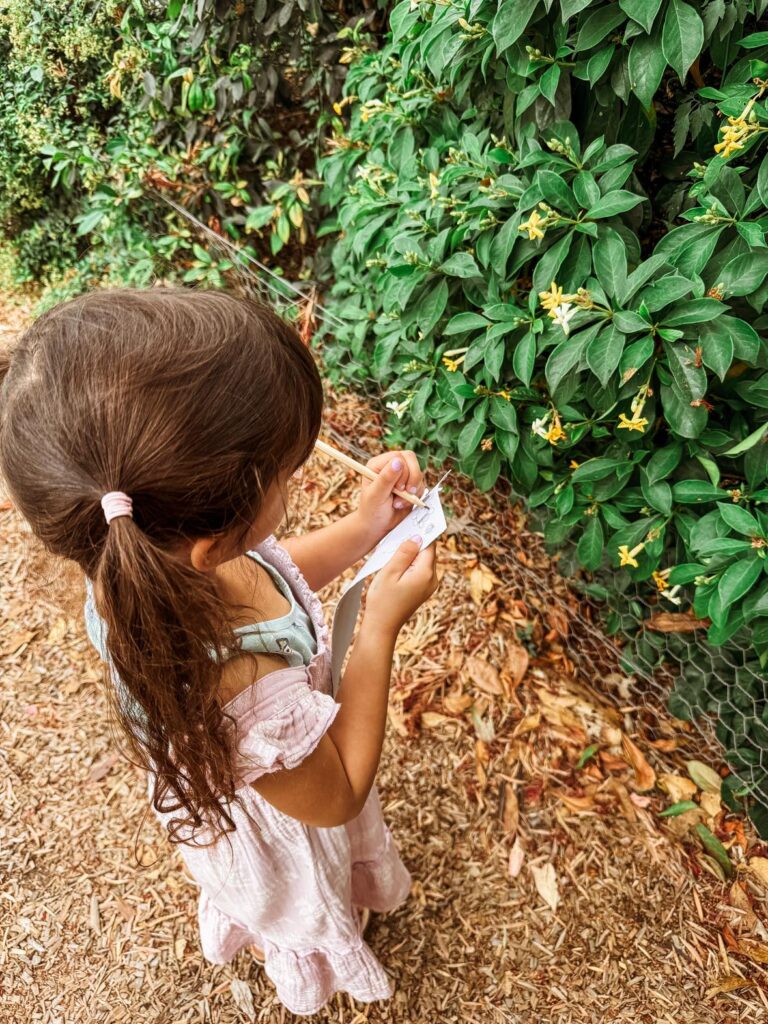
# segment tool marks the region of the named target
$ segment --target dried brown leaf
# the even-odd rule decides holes
[[[755,983],[749,979],[742,978],[736,975],[729,975],[713,986],[706,991],[706,997],[711,998],[717,995],[724,994],[746,988],[753,987]]]
[[[660,789],[669,795],[673,803],[681,802],[692,799],[695,795],[697,791],[697,785],[690,779],[680,775],[664,773],[658,776],[657,783]]]
[[[492,665],[483,659],[475,656],[468,656],[464,664],[464,674],[468,682],[476,688],[487,694],[495,696],[504,694],[498,670]]]
[[[749,871],[768,889],[768,858],[764,857],[756,856],[750,858],[748,864]]]
[[[508,865],[508,871],[511,878],[514,879],[518,877],[522,869],[524,861],[525,853],[519,837],[518,837],[510,851]]]
[[[505,832],[511,836],[516,834],[519,822],[519,805],[515,789],[513,784],[506,782],[502,791],[503,799],[502,824]]]
[[[641,793],[654,788],[656,781],[656,774],[637,745],[627,735],[622,735],[622,748],[625,756],[635,772],[635,786]]]
[[[550,862],[540,866],[531,864],[531,870],[536,888],[540,896],[552,911],[556,911],[560,901],[560,897],[557,876],[554,867]]]
[[[698,629],[707,629],[712,621],[708,619],[700,619],[687,612],[662,612],[652,616],[644,623],[645,627],[654,631],[666,633],[685,633],[694,631]]]
[[[751,960],[756,963],[764,964],[768,964],[768,944],[756,941],[756,940],[743,939],[738,941],[737,946],[737,951]]]
[[[510,644],[507,649],[506,666],[514,687],[518,686],[524,678],[529,666],[530,658],[527,650],[519,644]]]

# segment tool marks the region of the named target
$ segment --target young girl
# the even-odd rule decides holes
[[[434,548],[420,549],[420,537],[404,544],[370,585],[360,629],[336,698],[331,697],[328,632],[315,593],[369,551],[408,511],[393,489],[421,492],[422,476],[413,452],[386,453],[371,460],[377,481],[364,484],[358,510],[321,530],[280,543],[272,536],[285,516],[289,480],[310,454],[320,427],[322,392],[317,368],[294,330],[266,307],[221,293],[162,287],[150,290],[100,290],[60,305],[39,318],[16,346],[0,396],[0,468],[14,503],[50,551],[74,560],[86,574],[88,632],[111,669],[115,710],[134,759],[148,770],[152,805],[200,886],[199,917],[203,954],[214,963],[226,962],[245,946],[255,946],[287,1009],[311,1015],[339,989],[364,1003],[389,997],[392,985],[362,936],[362,910],[391,911],[407,897],[410,879],[381,816],[374,780],[382,747],[392,657],[398,630],[436,587]]]

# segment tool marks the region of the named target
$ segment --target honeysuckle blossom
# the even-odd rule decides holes
[[[559,415],[556,410],[552,410],[544,417],[533,422],[531,429],[533,433],[547,441],[553,446],[557,446],[558,442],[567,438],[567,435],[562,426]]]
[[[543,238],[547,224],[547,218],[542,218],[538,212],[535,210],[530,213],[529,219],[525,222],[520,224],[518,230],[522,232],[528,232],[529,241]]]
[[[566,335],[570,334],[570,321],[576,314],[578,310],[571,302],[564,302],[556,307],[549,314],[556,324],[558,324]]]
[[[620,566],[624,567],[629,566],[633,568],[638,568],[639,564],[636,557],[645,547],[644,541],[634,547],[631,552],[627,545],[621,545],[618,549],[618,553],[620,560]]]

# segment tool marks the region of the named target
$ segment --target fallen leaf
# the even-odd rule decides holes
[[[469,576],[470,590],[470,594],[475,604],[482,605],[484,599],[484,595],[491,592],[496,584],[500,582],[488,567],[480,563],[476,568],[472,569]]]
[[[442,703],[445,710],[452,714],[460,714],[472,705],[472,697],[460,689],[448,693],[443,699]]]
[[[578,759],[575,766],[577,770],[582,769],[587,762],[599,751],[599,744],[592,744],[583,750]]]
[[[531,870],[536,888],[540,896],[552,911],[556,911],[560,901],[557,877],[554,867],[551,863],[547,863],[541,866],[531,865]]]
[[[0,657],[11,656],[15,654],[35,637],[34,631],[25,630],[17,632],[10,637],[0,649]]]
[[[700,800],[700,805],[709,818],[715,818],[720,814],[722,807],[719,794],[707,792],[702,792]]]
[[[749,859],[748,864],[748,870],[768,889],[768,858],[756,856]]]
[[[696,831],[702,844],[709,855],[715,859],[722,869],[726,877],[732,877],[735,869],[728,855],[728,852],[720,841],[705,825],[700,824],[696,826]]]
[[[683,633],[690,632],[700,629],[707,629],[711,623],[709,618],[701,619],[687,612],[665,612],[653,615],[643,623],[645,628],[664,633]]]
[[[700,807],[696,806],[675,816],[671,817],[665,819],[665,827],[671,834],[678,838],[682,838],[688,836],[702,820],[703,814]]]
[[[529,667],[530,658],[527,650],[519,644],[510,644],[507,648],[506,666],[514,687],[518,686],[522,681]]]
[[[678,743],[677,738],[671,738],[667,739],[661,738],[663,739],[649,740],[648,745],[654,749],[667,753],[672,752],[677,749]]]
[[[658,776],[657,784],[661,790],[668,794],[674,803],[678,803],[689,800],[697,793],[697,784],[691,780],[680,775],[664,773]]]
[[[503,689],[498,670],[485,660],[475,656],[468,656],[464,664],[464,672],[469,682],[479,690],[490,695],[503,695]]]
[[[722,784],[722,779],[716,771],[701,761],[695,760],[691,760],[686,763],[686,767],[689,775],[693,782],[703,791],[720,795]]]
[[[748,987],[754,987],[755,983],[751,980],[742,978],[736,975],[729,975],[705,992],[708,999],[717,995],[724,994]]]
[[[739,919],[735,922],[735,927],[751,931],[757,923],[757,917],[754,912],[751,899],[741,883],[735,880],[732,885],[729,894],[729,904],[739,912]]]
[[[509,874],[512,879],[517,878],[521,872],[524,861],[525,854],[519,836],[510,851],[508,865],[508,870]]]
[[[519,736],[538,728],[541,722],[541,714],[538,712],[526,716],[518,723],[513,732],[513,737]]]
[[[506,833],[513,837],[517,831],[519,820],[519,805],[515,789],[513,784],[506,782],[502,791],[503,806],[502,813],[502,824]]]
[[[230,989],[233,1000],[238,1009],[245,1015],[247,1020],[253,1020],[255,1017],[255,1009],[252,992],[249,985],[241,979],[233,978],[230,983]]]
[[[559,792],[555,794],[570,810],[577,812],[584,812],[592,810],[595,804],[595,800],[594,795],[577,796],[565,793]]]
[[[622,812],[627,820],[634,823],[637,819],[636,810],[629,796],[627,788],[615,778],[611,780],[612,787],[618,798],[621,806]]]
[[[112,751],[99,761],[92,765],[85,780],[89,783],[97,782],[105,778],[109,773],[112,768],[119,760],[119,755],[116,751]]]
[[[420,722],[422,726],[428,729],[437,727],[446,722],[455,722],[455,719],[445,715],[436,712],[424,711],[420,717]]]
[[[674,817],[682,814],[688,811],[698,811],[699,809],[698,805],[694,802],[689,800],[683,800],[675,803],[660,813],[659,817]]]
[[[622,735],[622,748],[625,756],[635,772],[635,786],[641,792],[647,791],[654,788],[656,781],[656,774],[637,745],[627,735]]]
[[[611,771],[624,772],[628,767],[627,762],[622,758],[615,755],[608,751],[600,751],[599,756],[602,764],[606,770]]]
[[[762,964],[768,964],[768,944],[763,943],[753,940],[744,939],[737,942],[737,951],[754,962]]]
[[[714,877],[721,882],[725,882],[727,878],[722,866],[716,859],[708,854],[698,854],[697,861],[700,866]]]

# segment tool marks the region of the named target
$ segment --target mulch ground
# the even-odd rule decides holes
[[[701,786],[692,788],[685,765],[693,758],[719,770],[716,752],[694,731],[647,704],[641,706],[603,664],[597,628],[579,621],[573,598],[548,564],[517,509],[475,494],[455,480],[445,498],[452,524],[440,551],[442,586],[401,635],[394,669],[389,726],[379,779],[385,813],[415,880],[411,897],[397,913],[372,919],[368,940],[396,982],[391,1002],[364,1007],[341,995],[309,1021],[474,1024],[731,1024],[764,1020],[768,1004],[768,888],[761,873],[768,851]],[[14,510],[0,498],[0,787],[0,1021],[44,1024],[291,1022],[260,967],[246,953],[217,968],[201,958],[196,921],[196,888],[147,811],[144,779],[114,750],[99,663],[83,634],[81,580],[42,557]],[[342,468],[317,459],[308,465],[294,500],[293,525],[299,530],[321,525],[347,510],[357,484]],[[359,398],[336,395],[328,420],[329,437],[354,436],[376,449],[377,419]],[[734,876],[723,882],[690,829],[704,821],[726,844]],[[698,808],[678,818],[660,819],[674,786],[688,790]],[[568,634],[577,625],[594,651],[591,673],[569,654]],[[322,595],[331,609],[339,585]],[[6,335],[23,319],[8,315]]]

